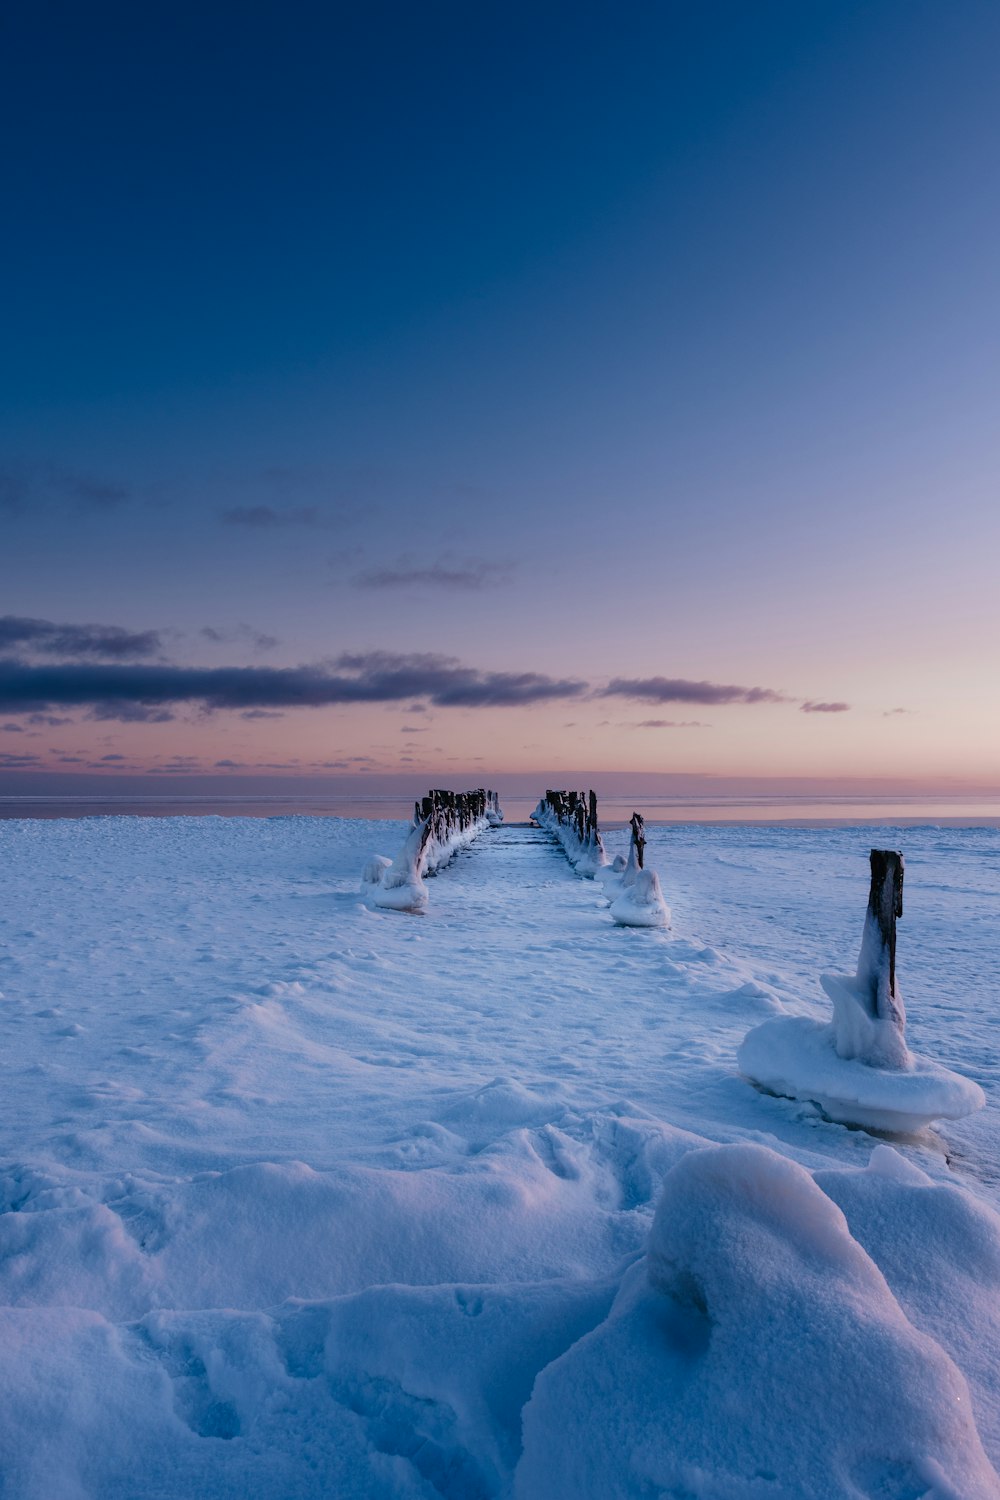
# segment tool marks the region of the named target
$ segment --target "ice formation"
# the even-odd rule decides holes
[[[388,869],[392,866],[392,860],[387,857],[379,855],[374,855],[369,857],[362,871],[362,885],[379,885]]]
[[[597,799],[593,790],[586,796],[578,792],[547,791],[531,815],[533,821],[557,839],[577,873],[600,883],[611,908],[611,915],[618,926],[659,927],[669,925],[670,917],[656,872],[642,867],[645,842],[642,817],[634,812],[631,821],[631,838],[628,862],[620,854],[610,863],[597,824]]]
[[[913,1132],[936,1119],[957,1119],[982,1107],[986,1098],[977,1084],[909,1050],[905,1036],[905,1012],[895,972],[896,920],[902,913],[903,857],[892,851],[871,850],[872,881],[857,970],[854,975],[821,975],[821,982],[833,1005],[833,1019],[826,1024],[803,1016],[771,1019],[748,1033],[738,1051],[739,1068],[749,1078],[775,1094],[813,1101],[834,1121],[893,1132]]]
[[[644,867],[645,838],[643,818],[635,812],[631,820],[631,834],[629,856],[618,889],[613,893],[605,885],[605,891],[609,898],[611,916],[618,925],[637,927],[660,927],[669,925],[670,913],[663,898],[658,876],[655,870]]]
[[[670,914],[663,897],[658,876],[654,869],[637,870],[635,878],[630,884],[626,884],[611,902],[610,913],[616,923],[623,926],[644,927],[661,927],[669,924]]]
[[[588,836],[581,853],[575,864],[576,873],[584,878],[594,879],[608,863],[608,859],[600,832],[593,828]]]
[[[362,871],[362,891],[377,907],[419,914],[426,911],[429,899],[423,876],[435,874],[486,829],[500,826],[502,816],[496,792],[480,790],[466,793],[433,791],[416,806],[413,822],[399,854],[393,862],[379,855],[369,857]]]
[[[399,854],[383,872],[381,880],[372,890],[372,899],[375,905],[381,908],[418,914],[427,910],[429,896],[422,875],[425,865],[425,852],[430,830],[429,819],[414,823],[407,834]]]

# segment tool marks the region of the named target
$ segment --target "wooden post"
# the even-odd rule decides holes
[[[873,1014],[902,1025],[902,1016],[896,998],[896,922],[903,912],[902,902],[904,863],[902,855],[898,851],[872,849],[870,854],[871,884],[857,978],[867,990]]]
[[[588,832],[591,834],[596,834],[598,829],[597,804],[597,799],[596,794],[592,788],[588,795]]]

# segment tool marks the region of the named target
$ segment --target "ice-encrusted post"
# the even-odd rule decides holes
[[[904,859],[897,851],[872,849],[870,890],[857,969],[853,974],[820,974],[820,981],[834,1007],[830,1024],[805,1016],[784,1015],[750,1030],[737,1052],[741,1071],[756,1084],[777,1095],[814,1101],[834,1121],[877,1130],[910,1133],[937,1119],[957,1119],[983,1106],[985,1097],[979,1085],[909,1051],[905,1034],[906,1016],[895,967],[896,921],[902,914]]]
[[[902,916],[904,861],[901,853],[889,850],[872,849],[870,853],[871,885],[857,972],[857,987],[868,999],[871,1017],[889,1021],[902,1032],[905,1026],[905,1015],[896,982],[896,920]]]
[[[639,870],[644,868],[644,855],[645,841],[643,816],[637,812],[633,812],[630,822],[631,832],[631,844],[635,851],[635,861]]]

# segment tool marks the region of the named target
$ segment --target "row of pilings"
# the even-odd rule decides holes
[[[497,792],[481,788],[463,792],[435,788],[415,803],[413,821],[400,851],[392,862],[383,856],[374,856],[367,862],[362,875],[362,892],[376,906],[389,910],[424,913],[430,901],[424,877],[435,874],[484,830],[498,826],[504,821]]]
[[[498,826],[502,821],[498,792],[481,788],[463,792],[434,788],[423,798],[415,802],[413,826],[425,824],[427,828],[425,848],[429,851],[424,873],[434,873],[451,855],[436,861],[432,857],[435,850],[446,850],[469,830],[481,831],[484,826]]]
[[[598,823],[597,797],[592,789],[587,792],[548,789],[531,815],[532,821],[556,838],[577,874],[601,883],[615,922],[623,926],[661,927],[669,924],[669,911],[664,901],[657,872],[645,867],[645,837],[643,816],[634,811],[630,822],[630,845],[627,861],[621,854],[609,861]]]

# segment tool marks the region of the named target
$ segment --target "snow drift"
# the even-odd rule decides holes
[[[968,1384],[942,1347],[910,1323],[878,1268],[851,1234],[843,1214],[803,1168],[763,1146],[737,1145],[692,1150],[666,1175],[646,1258],[627,1274],[608,1319],[540,1374],[524,1418],[525,1447],[515,1486],[519,1500],[617,1500],[647,1494],[695,1495],[710,1500],[746,1500],[762,1495],[801,1500],[858,1500],[858,1496],[933,1496],[940,1500],[996,1500],[1000,1488],[973,1421]]]

